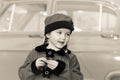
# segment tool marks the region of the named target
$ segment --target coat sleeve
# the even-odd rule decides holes
[[[32,50],[27,57],[23,65],[19,68],[18,73],[20,80],[34,80],[35,76],[35,75],[32,71],[31,66],[32,62],[36,59],[34,58],[37,58],[37,54],[36,54],[35,50]]]
[[[77,59],[76,55],[73,55],[71,59],[70,60],[70,64],[71,76],[71,80],[83,80],[83,75],[80,70],[80,65]]]

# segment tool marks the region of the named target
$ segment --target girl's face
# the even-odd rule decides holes
[[[58,50],[59,50],[65,46],[65,44],[66,46],[68,42],[70,37],[71,31],[70,30],[65,28],[60,28],[62,29],[57,29],[53,31],[48,34],[46,34],[47,38],[48,38],[48,42],[49,44],[47,48],[53,49],[57,51]]]

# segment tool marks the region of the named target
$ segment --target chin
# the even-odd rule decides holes
[[[61,49],[66,45],[59,45],[57,46],[56,47],[56,48]]]
[[[59,50],[63,48],[64,46],[60,47],[58,47]]]

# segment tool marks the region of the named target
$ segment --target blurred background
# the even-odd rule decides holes
[[[77,55],[79,62],[80,62],[81,70],[84,76],[84,80],[120,80],[120,0],[0,0],[0,80],[20,80],[18,76],[18,71],[19,67],[23,64],[27,56],[32,49],[39,45],[43,43],[44,39],[44,20],[46,16],[51,15],[55,13],[61,13],[69,15],[73,18],[75,29],[75,30],[72,35],[69,44],[68,48],[69,47],[75,55]]]

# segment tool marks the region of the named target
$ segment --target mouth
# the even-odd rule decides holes
[[[66,42],[62,41],[57,41],[61,44],[64,44]]]

